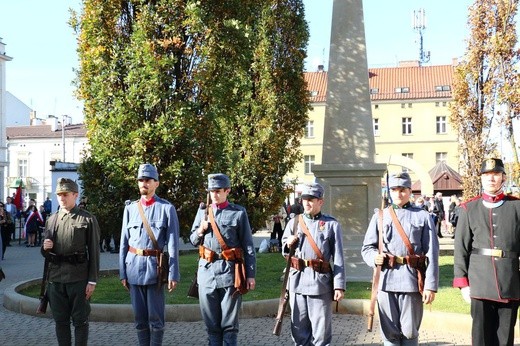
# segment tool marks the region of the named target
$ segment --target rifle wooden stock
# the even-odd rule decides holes
[[[39,300],[39,304],[36,311],[37,314],[44,314],[46,313],[49,300],[48,298],[47,289],[48,272],[49,260],[47,256],[46,255],[44,262],[44,267],[42,279],[41,283]]]
[[[371,298],[369,310],[367,329],[370,333],[372,331],[373,325],[373,320],[375,312],[375,307],[377,299],[379,280],[381,270],[381,266],[376,266],[376,268],[374,268],[372,282]]]
[[[288,256],[284,274],[284,278],[281,291],[280,300],[274,328],[273,331],[273,335],[279,336],[281,333],[283,319],[285,312],[289,299],[289,291],[287,288],[288,278],[290,271],[291,259],[295,252],[296,244],[294,244],[290,247],[290,251]]]

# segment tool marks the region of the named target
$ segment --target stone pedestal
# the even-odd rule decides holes
[[[333,7],[327,94],[327,103],[325,115],[322,164],[313,166],[313,171],[318,181],[325,187],[325,204],[323,210],[340,220],[343,230],[347,281],[371,281],[372,271],[361,259],[360,251],[365,232],[375,208],[379,208],[381,204],[381,180],[387,165],[375,163],[375,151],[369,90],[362,2],[361,0],[334,0]]]

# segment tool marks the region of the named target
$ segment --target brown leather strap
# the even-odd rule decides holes
[[[137,255],[144,256],[158,256],[159,254],[159,250],[155,249],[140,249],[129,246],[129,250],[128,251]]]
[[[397,218],[394,208],[391,206],[388,208],[394,224],[404,243],[407,248],[410,255],[414,255],[415,254],[412,246],[409,239],[405,233],[403,228],[401,224]]]
[[[300,271],[304,270],[305,267],[309,267],[315,271],[321,273],[327,273],[331,271],[330,263],[328,262],[317,259],[311,259],[307,260],[299,258],[293,257],[291,257],[291,267],[296,269],[296,270]]]
[[[324,259],[323,255],[317,246],[314,240],[311,235],[309,230],[303,219],[303,217],[300,213],[299,218],[299,224],[306,236],[307,236],[309,243],[320,260],[324,261]]]
[[[145,216],[143,207],[141,203],[141,199],[137,201],[139,212],[143,222],[143,225],[149,236],[154,246],[157,250],[160,250],[156,239]]]
[[[223,238],[214,219],[213,210],[212,206],[208,206],[208,212],[209,220],[211,224],[213,231],[220,245],[223,250],[227,250],[229,248],[228,247]]]

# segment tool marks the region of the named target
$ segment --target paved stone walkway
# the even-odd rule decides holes
[[[53,320],[47,317],[36,317],[13,312],[3,308],[3,294],[5,289],[23,281],[41,277],[43,261],[38,248],[27,248],[17,243],[7,249],[5,259],[1,264],[8,278],[0,283],[0,344],[6,346],[56,345]],[[361,315],[338,314],[333,316],[333,345],[380,345],[381,341],[378,329],[378,320],[374,321],[374,332],[366,332],[366,317]],[[241,319],[239,338],[239,345],[255,346],[268,345],[292,345],[289,328],[289,318],[284,321],[282,335],[278,337],[271,335],[274,321],[272,317]],[[97,322],[91,322],[89,345],[135,345],[137,341],[133,323]],[[164,339],[164,345],[207,345],[205,329],[203,322],[168,322]],[[455,331],[439,330],[432,328],[425,329],[421,331],[420,339],[421,345],[470,345],[470,338],[468,334]],[[102,252],[101,257],[101,269],[112,269],[117,268],[118,255]],[[267,234],[255,234],[256,240],[260,240]]]

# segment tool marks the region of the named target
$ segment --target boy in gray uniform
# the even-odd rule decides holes
[[[382,230],[383,246],[382,253],[378,253],[379,231],[379,210],[375,213],[370,222],[364,240],[361,253],[365,262],[370,266],[382,265],[381,276],[379,283],[377,300],[382,337],[385,345],[418,345],[419,328],[422,320],[423,312],[423,303],[428,304],[433,302],[438,286],[438,260],[439,246],[434,223],[428,212],[410,203],[411,191],[411,179],[407,173],[398,173],[390,176],[388,185],[392,204],[383,211]],[[395,211],[396,217],[411,245],[415,255],[426,256],[427,267],[425,276],[424,293],[419,293],[417,269],[410,265],[408,250],[390,213],[391,208]]]
[[[319,183],[305,185],[302,196],[303,214],[297,215],[287,223],[282,240],[283,255],[288,255],[290,247],[296,246],[295,254],[292,259],[288,285],[289,291],[289,302],[291,309],[291,333],[295,345],[330,345],[332,337],[332,301],[339,301],[344,298],[345,282],[345,276],[341,225],[333,217],[320,213],[323,203],[324,189]],[[294,222],[298,223],[296,234],[294,234]]]
[[[237,339],[239,328],[238,317],[242,299],[234,287],[235,279],[235,263],[222,257],[223,250],[209,221],[206,220],[206,209],[199,209],[193,224],[190,239],[194,246],[199,246],[200,257],[197,277],[199,286],[199,297],[201,314],[206,325],[210,345],[237,345]],[[228,248],[235,249],[242,254],[246,267],[247,289],[252,291],[255,287],[256,261],[254,244],[246,210],[241,206],[229,203],[227,199],[230,192],[230,180],[226,175],[220,173],[208,175],[208,190],[211,196],[212,206],[205,206],[214,216],[215,225],[218,229]]]

